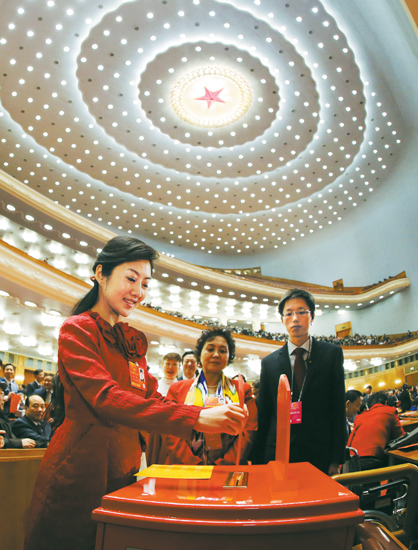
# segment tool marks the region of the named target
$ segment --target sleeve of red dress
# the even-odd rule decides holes
[[[247,382],[244,386],[245,392],[245,403],[247,406],[249,415],[245,429],[243,432],[240,461],[239,464],[247,464],[249,454],[256,435],[257,427],[257,419],[258,413],[256,404],[252,394],[251,386]],[[222,465],[235,464],[238,450],[238,437],[236,437],[234,443],[225,454],[223,458],[217,460],[215,464]]]
[[[111,376],[102,360],[98,343],[98,329],[94,320],[87,322],[85,317],[80,321],[74,316],[70,322],[65,322],[60,332],[59,347],[60,362],[66,373],[85,402],[103,419],[135,429],[164,434],[170,433],[186,439],[190,438],[194,425],[198,418],[200,411],[199,407],[179,405],[167,400],[154,391],[145,398],[129,391],[123,390]]]
[[[185,440],[171,435],[165,435],[164,440],[168,454],[167,464],[179,464],[194,465],[203,464],[199,457],[195,456]],[[167,394],[167,398],[174,402],[178,403],[180,384],[175,382],[170,388]]]

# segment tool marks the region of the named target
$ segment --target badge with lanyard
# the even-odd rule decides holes
[[[300,401],[290,403],[290,423],[293,424],[300,424],[302,421],[302,401],[298,400]]]
[[[141,390],[145,392],[146,390],[146,383],[145,372],[143,368],[138,365],[138,363],[133,362],[129,361],[130,377],[130,382],[132,387]]]
[[[305,374],[303,380],[302,386],[300,390],[298,401],[292,402],[290,404],[290,424],[302,424],[302,403],[301,398],[306,378],[306,365],[305,367]],[[293,389],[295,377],[293,372],[292,381],[292,397],[293,395]],[[308,359],[310,355],[310,348],[308,354]],[[296,357],[295,360],[296,362]]]

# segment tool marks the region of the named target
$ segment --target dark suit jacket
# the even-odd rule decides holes
[[[13,423],[12,430],[15,436],[20,439],[29,438],[36,441],[36,447],[40,447],[43,448],[47,446],[51,438],[52,430],[50,424],[42,420],[38,426],[27,417],[25,416],[15,420]]]
[[[6,434],[3,434],[4,442],[4,449],[11,448],[22,448],[22,441],[14,436],[12,431],[11,426],[7,419],[1,411],[0,414],[0,430],[4,430]]]
[[[26,393],[27,397],[29,397],[34,394],[35,390],[42,388],[43,386],[38,384],[37,381],[35,381],[33,382],[28,384],[26,388]]]
[[[44,401],[46,401],[46,397],[47,391],[45,387],[43,386],[42,386],[38,388],[33,392],[33,395],[37,395],[41,397]]]
[[[291,426],[290,462],[309,462],[326,473],[331,463],[343,464],[345,457],[346,426],[344,374],[342,349],[338,346],[313,339],[311,353],[308,362],[302,398],[302,423]],[[275,459],[277,394],[280,375],[285,374],[292,388],[292,371],[288,353],[288,344],[263,359],[260,380],[259,405],[259,428],[252,458],[255,463],[265,463]],[[293,395],[293,401],[297,401],[297,395]]]

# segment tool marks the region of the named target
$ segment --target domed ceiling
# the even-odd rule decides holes
[[[4,0],[0,22],[1,88],[0,93],[1,169],[49,199],[113,231],[133,234],[160,243],[160,249],[182,247],[210,254],[249,254],[278,248],[338,222],[372,198],[372,193],[384,180],[386,171],[395,165],[400,148],[403,126],[388,89],[377,78],[372,59],[368,59],[356,33],[348,35],[346,13],[328,11],[320,1],[241,0],[224,2],[208,0],[110,1],[92,2]]]

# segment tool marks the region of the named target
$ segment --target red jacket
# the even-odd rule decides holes
[[[245,394],[245,404],[247,405],[249,416],[243,435],[240,460],[240,464],[246,464],[250,450],[256,434],[257,426],[257,407],[252,396],[251,386],[245,382],[244,386]],[[201,464],[201,459],[193,454],[192,450],[185,440],[172,436],[165,436],[165,442],[169,456],[166,462],[168,464],[183,464],[190,465]],[[195,379],[193,379],[176,382],[171,385],[167,395],[167,398],[178,403],[184,403],[189,390]],[[227,451],[222,458],[217,460],[215,464],[222,465],[234,465],[236,461],[238,442],[237,436],[234,443]],[[238,388],[238,381],[231,380],[234,385]]]
[[[65,421],[56,431],[40,467],[27,524],[25,550],[86,550],[94,548],[96,525],[91,519],[91,511],[99,506],[104,495],[133,482],[140,465],[141,453],[138,430],[162,433],[172,433],[184,438],[190,437],[201,408],[191,406],[176,406],[157,392],[157,381],[147,371],[145,338],[140,332],[119,323],[113,328],[96,313],[87,312],[67,319],[61,328],[59,342],[59,372],[65,395]],[[126,354],[142,367],[146,385],[146,389],[139,389],[131,385],[129,364]],[[114,330],[123,326],[117,338]]]
[[[348,440],[348,446],[357,449],[359,456],[372,456],[378,458],[384,458],[384,450],[388,442],[404,434],[405,432],[400,424],[399,419],[396,413],[396,408],[381,404],[375,404],[370,409],[365,411],[356,417],[354,424],[354,428]]]

